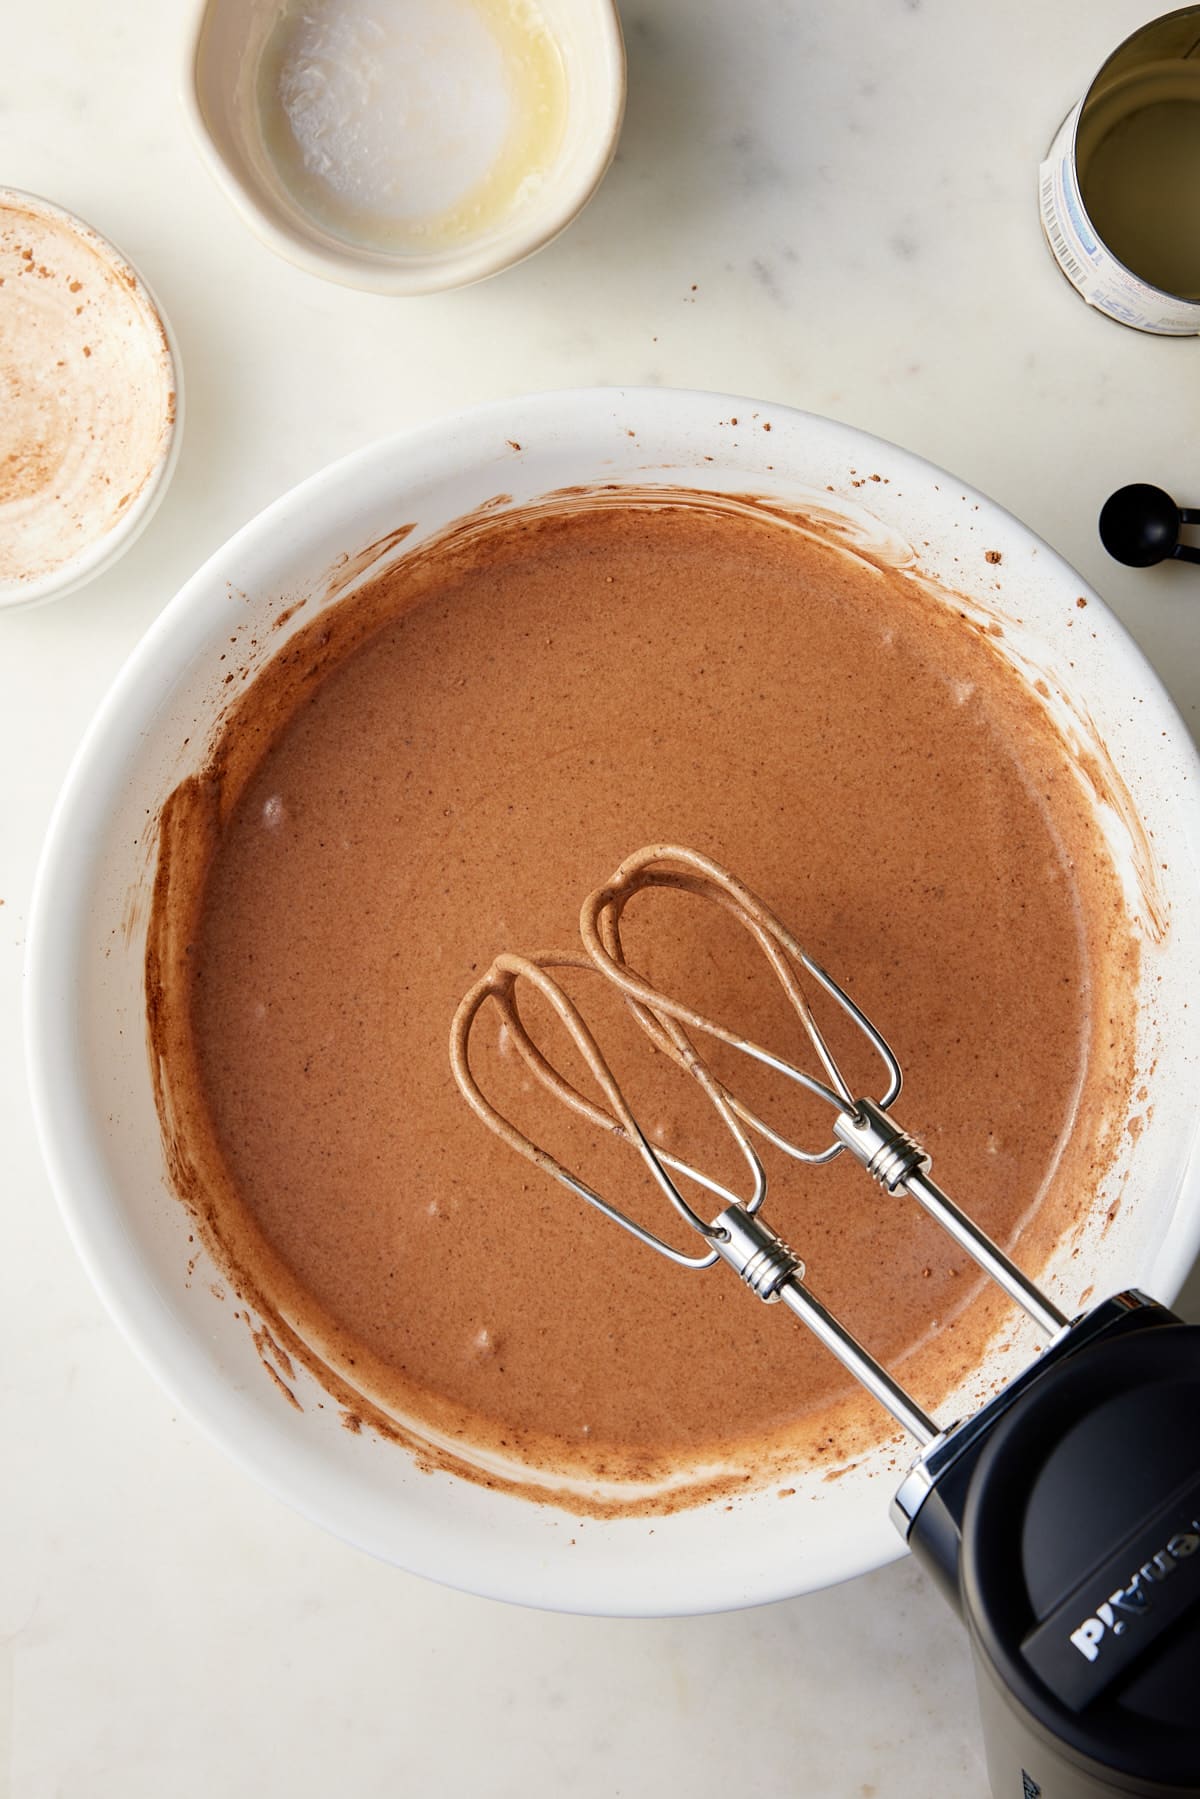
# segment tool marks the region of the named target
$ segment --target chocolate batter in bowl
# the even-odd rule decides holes
[[[804,414],[705,396],[596,392],[491,409],[351,458],[259,519],[187,588],[149,637],[92,735],[66,795],[40,887],[30,1027],[39,1109],[58,1188],[93,1274],[164,1379],[260,1476],[342,1534],[418,1570],[508,1598],[608,1611],[699,1610],[802,1591],[888,1557],[887,1497],[907,1451],[796,1326],[753,1303],[722,1270],[676,1277],[518,1163],[506,1167],[454,1092],[443,1045],[456,999],[497,950],[570,942],[578,899],[636,842],[674,837],[708,849],[762,888],[891,1035],[910,1073],[907,1107],[961,1199],[1068,1307],[1135,1278],[1169,1300],[1192,1260],[1197,1216],[1187,1089],[1198,1042],[1185,997],[1196,970],[1194,757],[1184,731],[1136,650],[1074,574],[999,510],[908,455]],[[773,1209],[823,1295],[946,1420],[1003,1379],[1028,1344],[906,1208],[836,1167],[774,1178]],[[710,1002],[739,1000],[741,970],[685,919],[648,953],[676,986],[702,969]],[[670,1134],[697,1125],[663,1071],[639,1097]],[[603,1186],[607,1152],[568,1130],[559,1147]],[[111,936],[82,933],[81,891],[89,885]],[[494,1074],[523,1100],[501,1045]]]

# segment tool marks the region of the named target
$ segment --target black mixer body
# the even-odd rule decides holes
[[[1161,1799],[1200,1796],[1200,1332],[1138,1293],[1126,1293],[1085,1314],[988,1406],[929,1446],[897,1494],[892,1513],[912,1549],[962,1615],[973,1651],[990,1782],[996,1799]]]

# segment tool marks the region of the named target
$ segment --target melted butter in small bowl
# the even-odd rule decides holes
[[[624,103],[624,58],[616,10],[606,0],[375,0],[237,0],[206,0],[184,94],[202,150],[235,204],[274,249],[311,271],[344,283],[394,293],[421,293],[471,283],[514,263],[546,243],[571,221],[600,182],[614,151]]]
[[[553,166],[564,135],[567,78],[557,42],[536,5],[503,0],[291,0],[275,26],[259,66],[257,95],[263,140],[284,184],[305,211],[340,239],[380,251],[423,249],[460,242],[501,225],[541,190]]]

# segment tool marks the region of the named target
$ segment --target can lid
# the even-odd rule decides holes
[[[998,1427],[978,1462],[964,1516],[961,1580],[964,1613],[979,1650],[1016,1704],[1078,1764],[1133,1776],[1142,1792],[1200,1787],[1200,1328],[1172,1325],[1083,1350],[1050,1370]]]

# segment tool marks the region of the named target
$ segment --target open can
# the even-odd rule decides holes
[[[1200,335],[1200,7],[1193,4],[1139,27],[1105,62],[1084,96],[1063,122],[1040,168],[1040,211],[1046,239],[1062,271],[1091,306],[1132,328],[1163,335]]]

